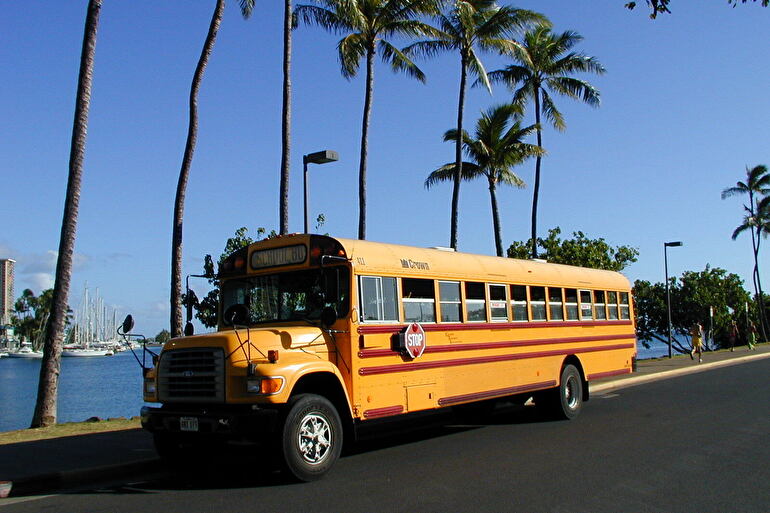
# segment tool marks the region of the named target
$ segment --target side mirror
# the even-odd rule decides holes
[[[132,331],[134,326],[134,322],[133,318],[131,314],[128,314],[125,318],[122,324],[122,330],[123,334],[126,334]]]
[[[330,327],[335,323],[338,318],[336,310],[332,306],[327,306],[322,310],[320,318],[321,324],[328,329]]]
[[[188,320],[184,328],[184,335],[189,337],[190,336],[194,335],[194,327],[192,323]]]
[[[229,326],[238,324],[241,325],[245,323],[248,320],[249,314],[248,310],[245,305],[241,304],[234,304],[227,308],[225,312],[223,318],[224,324]]]
[[[198,299],[194,291],[188,289],[185,304],[186,302],[186,320],[189,325],[193,317],[193,306],[198,303]]]

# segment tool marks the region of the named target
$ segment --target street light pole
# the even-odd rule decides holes
[[[309,154],[303,155],[303,169],[304,201],[304,233],[309,233],[309,221],[308,206],[309,202],[308,177],[308,163],[322,164],[339,160],[338,159],[338,153],[329,149]]]
[[[665,276],[666,298],[667,311],[668,331],[668,357],[672,359],[672,326],[671,315],[670,296],[669,281],[667,261],[667,247],[677,247],[682,246],[682,241],[675,241],[673,242],[664,242],[664,260]]]

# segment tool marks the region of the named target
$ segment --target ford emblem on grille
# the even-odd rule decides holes
[[[183,376],[186,377],[192,377],[194,376],[194,372],[189,370],[185,371],[184,370]]]

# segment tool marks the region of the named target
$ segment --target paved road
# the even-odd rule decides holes
[[[574,422],[550,422],[539,418],[531,409],[500,409],[487,423],[471,426],[448,423],[368,443],[358,453],[342,458],[326,480],[307,484],[285,484],[278,476],[259,474],[260,461],[253,455],[235,472],[225,472],[222,463],[202,477],[158,477],[141,482],[28,500],[0,506],[0,513],[47,511],[173,512],[272,511],[328,512],[363,511],[443,512],[448,511],[605,512],[686,511],[701,512],[768,511],[770,500],[770,443],[769,359],[629,388],[593,398]]]

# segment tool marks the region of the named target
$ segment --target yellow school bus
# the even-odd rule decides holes
[[[375,419],[502,398],[534,398],[535,405],[565,419],[576,417],[589,395],[590,380],[631,372],[637,352],[629,281],[619,273],[532,261],[485,256],[300,233],[256,242],[228,257],[219,268],[220,291],[219,324],[217,332],[170,339],[144,378],[144,400],[162,405],[142,408],[142,425],[153,433],[157,450],[170,459],[217,440],[265,440],[280,450],[284,467],[300,481],[321,478],[337,460],[343,441]]]

